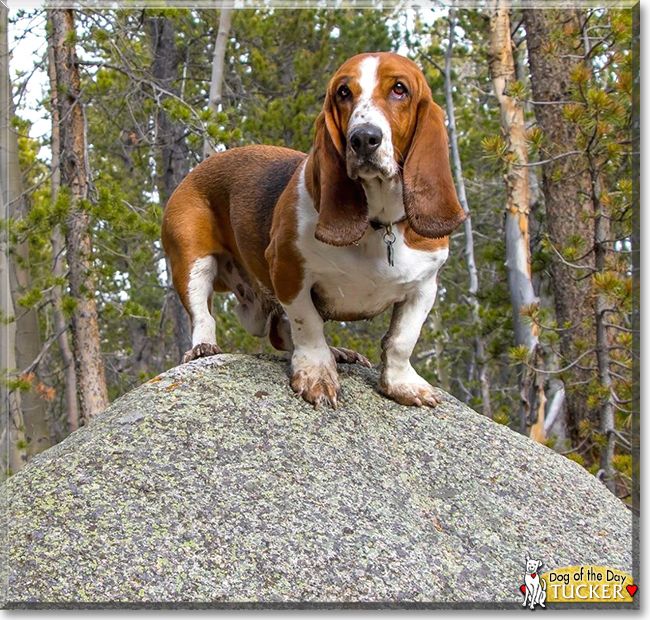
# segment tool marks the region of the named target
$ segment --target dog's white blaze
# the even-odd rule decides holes
[[[375,155],[377,163],[381,169],[393,175],[397,174],[397,166],[395,162],[392,143],[392,132],[390,124],[385,116],[374,103],[373,98],[378,82],[377,71],[379,64],[379,58],[375,56],[369,56],[360,63],[360,75],[358,81],[361,88],[361,93],[348,123],[348,136],[357,125],[370,124],[375,126],[382,130],[382,141]]]
[[[203,343],[216,344],[216,323],[208,308],[208,301],[211,297],[213,292],[213,284],[217,274],[217,261],[212,255],[195,260],[190,271],[190,277],[187,291],[192,318],[192,347]]]
[[[379,58],[376,56],[368,56],[360,63],[359,67],[360,73],[358,81],[361,88],[361,94],[359,102],[359,105],[367,104],[371,99],[377,84],[377,71],[379,64]]]

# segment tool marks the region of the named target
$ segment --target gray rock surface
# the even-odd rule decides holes
[[[277,358],[222,355],[177,367],[117,400],[103,415],[35,459],[7,482],[2,494],[8,503],[7,574],[1,576],[6,605],[48,603],[207,603],[214,606],[230,602],[457,603],[482,602],[519,603],[526,554],[543,559],[544,571],[561,566],[593,563],[632,572],[631,513],[594,478],[575,463],[483,417],[448,395],[437,409],[402,407],[376,393],[376,373],[361,368],[340,366],[343,399],[339,410],[315,410],[293,395],[288,384],[288,363]]]

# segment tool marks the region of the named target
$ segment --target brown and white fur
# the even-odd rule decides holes
[[[449,235],[464,219],[451,176],[443,111],[434,102],[422,72],[412,61],[392,53],[358,55],[345,62],[331,79],[321,114],[316,120],[314,146],[309,155],[282,148],[267,146],[240,147],[210,156],[179,185],[167,204],[162,229],[163,244],[170,260],[175,287],[192,320],[193,347],[184,357],[183,362],[219,352],[210,305],[213,291],[231,291],[238,299],[237,315],[248,332],[261,337],[267,335],[275,348],[292,352],[292,388],[310,403],[336,406],[340,391],[336,362],[369,362],[353,351],[328,347],[323,330],[324,320],[356,320],[374,317],[390,307],[394,308],[389,330],[382,341],[381,392],[405,405],[435,405],[439,402],[434,388],[414,371],[409,359],[436,296],[438,271],[448,256]],[[387,224],[394,224],[394,266],[389,265],[384,237]]]

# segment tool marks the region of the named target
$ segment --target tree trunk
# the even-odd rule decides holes
[[[565,365],[579,355],[579,346],[594,346],[594,337],[587,325],[594,311],[591,295],[591,287],[589,278],[576,279],[576,269],[566,265],[558,255],[576,238],[593,239],[593,225],[591,220],[590,181],[588,172],[577,168],[573,156],[563,156],[543,164],[543,192],[546,206],[549,238],[555,249],[551,266],[557,323],[560,327],[560,349]],[[544,102],[561,102],[570,99],[570,74],[580,61],[570,43],[572,37],[552,35],[560,31],[570,22],[577,22],[578,16],[574,9],[525,9],[523,13],[526,32],[534,100]],[[577,149],[575,126],[563,117],[563,105],[535,105],[536,118],[552,150],[544,156],[548,159]],[[580,442],[580,423],[593,417],[584,395],[571,385],[589,378],[588,373],[576,370],[565,378],[566,396],[567,429],[574,447]],[[584,251],[585,256],[576,261],[587,270],[594,267],[593,252]]]
[[[184,136],[185,131],[182,125],[170,119],[163,107],[159,105],[157,112],[157,131],[156,142],[160,146],[161,158],[158,174],[158,187],[161,203],[165,207],[174,190],[189,172],[189,149]],[[154,59],[152,69],[155,80],[160,87],[169,92],[176,92],[174,83],[178,76],[179,61],[176,48],[174,26],[173,22],[165,17],[156,17],[148,20],[152,41]],[[167,306],[170,310],[177,351],[178,361],[185,352],[191,348],[191,334],[189,318],[171,282],[171,269],[167,260],[168,289]],[[161,102],[168,97],[161,93],[157,98]]]
[[[435,357],[435,368],[437,384],[442,389],[448,392],[451,391],[450,377],[447,369],[444,363],[445,339],[444,327],[437,311],[433,311],[430,316],[430,329],[435,335],[433,353]]]
[[[600,467],[602,474],[601,480],[611,491],[615,493],[615,483],[613,463],[615,444],[615,411],[612,376],[610,370],[610,341],[607,324],[607,309],[610,305],[607,300],[605,292],[598,291],[595,298],[596,345],[599,381],[602,387],[608,392],[601,406],[600,418],[600,433],[605,439],[605,444],[601,447],[600,462]],[[609,221],[603,212],[597,175],[594,169],[593,176],[593,193],[595,213],[595,265],[598,273],[606,272],[607,244],[610,238],[610,228]]]
[[[523,40],[513,52],[515,68],[515,78],[522,84],[526,84],[529,82],[528,77],[528,70],[526,49]],[[530,200],[529,202],[531,210],[541,201],[541,189],[539,185],[538,173],[535,167],[528,167],[528,172],[529,194]],[[523,104],[524,118],[527,130],[536,123],[533,117],[526,121],[526,117],[534,115],[534,107],[530,101],[525,101]]]
[[[482,404],[482,413],[488,417],[492,417],[489,380],[487,374],[487,366],[483,340],[481,336],[481,325],[478,296],[479,282],[474,253],[474,240],[471,215],[466,195],[466,191],[459,151],[453,96],[452,69],[451,65],[455,38],[456,16],[455,8],[451,7],[449,15],[449,40],[445,55],[444,80],[450,145],[452,154],[452,161],[459,200],[467,216],[464,222],[464,233],[465,243],[464,252],[469,278],[469,288],[468,293],[472,314],[472,319],[476,333],[474,337],[474,347],[480,387]]]
[[[20,391],[16,389],[10,390],[3,379],[10,379],[16,368],[16,321],[10,321],[0,332],[0,365],[2,369],[2,382],[0,386],[0,396],[1,400],[0,413],[0,452],[2,467],[2,479],[20,470],[27,461],[27,445],[24,433],[24,424]],[[14,317],[14,309],[10,290],[9,279],[8,242],[4,226],[0,231],[0,314],[3,320]],[[6,218],[6,211],[3,197],[4,191],[0,191],[1,217]],[[4,190],[4,179],[0,178],[0,187]],[[6,7],[0,9],[6,14]],[[5,20],[3,26],[7,25]]]
[[[151,340],[147,334],[147,324],[140,320],[133,318],[129,320],[128,328],[131,340],[131,346],[132,350],[131,359],[131,375],[137,377],[138,381],[146,380],[150,373],[150,362],[152,353]]]
[[[221,10],[217,35],[213,54],[211,80],[210,87],[208,105],[209,109],[216,115],[219,111],[219,107],[221,103],[224,75],[225,57],[231,21],[232,8],[225,8],[225,5]],[[207,137],[204,139],[204,158],[210,156],[214,151]]]
[[[2,116],[0,120],[0,168],[2,176],[3,202],[6,206],[8,219],[26,218],[28,209],[27,201],[23,194],[22,172],[19,165],[17,136],[10,126],[14,114],[9,71],[7,32],[7,8],[3,5],[0,9],[0,76],[0,104]],[[25,432],[25,437],[28,443],[27,453],[30,457],[50,447],[51,443],[47,415],[46,403],[33,388],[20,395]],[[41,351],[39,316],[36,308],[27,309],[19,308],[16,314],[15,329],[15,362],[19,371],[29,368]],[[29,249],[27,241],[23,241],[8,249],[8,268],[13,307],[16,301],[32,288],[29,267]]]
[[[532,282],[529,228],[530,200],[526,130],[522,103],[507,93],[509,85],[516,80],[516,76],[510,28],[510,0],[489,0],[490,58],[490,75],[501,112],[501,124],[507,147],[506,155],[507,169],[505,176],[506,190],[505,235],[506,239],[506,263],[510,296],[514,317],[515,342],[517,346],[525,346],[534,365],[538,365],[542,357],[538,353],[538,327],[524,319],[523,313],[527,308],[538,303]],[[544,422],[545,399],[543,375],[522,367],[519,374],[520,410],[520,430],[525,433],[527,424],[532,421],[531,436],[538,441],[545,441]]]
[[[74,432],[79,427],[79,414],[74,357],[68,341],[68,323],[63,314],[62,305],[63,291],[61,286],[57,285],[52,288],[51,294],[54,329],[58,336],[57,341],[64,369],[65,397],[68,433]],[[58,98],[56,88],[56,75],[55,60],[51,44],[48,48],[48,66],[51,94],[52,122],[51,148],[52,154],[51,167],[52,171],[51,182],[51,204],[55,204],[60,185],[60,140],[58,106]],[[51,274],[56,278],[64,278],[63,241],[60,229],[57,225],[52,232],[51,240],[53,265]]]
[[[55,68],[55,79],[54,90],[60,95],[57,102],[57,109],[60,122],[60,164],[61,186],[70,192],[70,203],[66,220],[65,244],[69,275],[70,293],[76,304],[72,314],[73,348],[81,417],[86,421],[103,411],[108,406],[108,397],[101,351],[94,283],[91,271],[90,217],[85,203],[88,198],[89,174],[86,147],[85,117],[80,97],[80,78],[75,47],[74,15],[72,9],[52,9],[50,13],[52,32],[50,39]]]
[[[613,461],[615,448],[615,409],[613,383],[610,367],[610,337],[607,325],[608,316],[607,311],[609,305],[606,294],[601,290],[597,290],[595,296],[596,353],[600,385],[608,392],[601,405],[600,418],[600,431],[606,442],[601,448],[600,459],[601,480],[612,492],[616,493],[616,483],[614,475]],[[610,220],[604,211],[600,179],[599,167],[592,152],[590,143],[587,152],[589,162],[591,186],[591,198],[594,214],[594,261],[597,274],[607,271],[607,245],[610,241]],[[585,20],[582,27],[585,58],[588,58],[591,51]],[[590,61],[584,62],[591,69]]]
[[[563,383],[557,376],[552,374],[545,377],[546,381],[545,392],[547,397],[544,415],[544,435],[548,436],[550,430],[557,439],[557,445],[562,445],[566,438],[566,424],[564,418],[564,397],[565,393]],[[540,239],[544,224],[536,219],[535,214],[543,205],[540,183],[537,166],[528,166],[528,172],[530,217],[529,222],[530,237]],[[533,275],[533,288],[537,293],[540,307],[553,307],[553,298],[550,279],[545,271]],[[513,52],[514,58],[516,79],[522,84],[530,84],[528,72],[527,51],[524,38]],[[552,350],[545,350],[543,364],[546,371],[557,369],[560,365],[557,353]],[[527,130],[531,129],[536,123],[533,104],[528,100],[523,103],[524,119]],[[531,252],[535,246],[535,242],[531,240],[530,244]],[[516,19],[521,19],[520,13]]]

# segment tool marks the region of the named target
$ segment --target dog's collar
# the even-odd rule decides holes
[[[406,220],[408,216],[404,215],[404,216],[395,222],[385,223],[378,220],[370,220],[370,226],[375,230],[379,230],[383,228],[388,228],[400,223]]]
[[[370,220],[371,227],[376,231],[383,229],[385,229],[382,237],[387,249],[387,259],[388,263],[392,268],[394,265],[394,252],[393,245],[397,239],[393,231],[393,226],[394,226],[406,220],[406,215],[396,221],[388,223],[384,223],[377,220]]]

